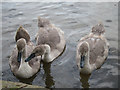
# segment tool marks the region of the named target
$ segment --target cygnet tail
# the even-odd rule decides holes
[[[43,28],[49,25],[50,25],[50,21],[48,19],[42,18],[39,16],[38,19],[38,26],[39,28]]]
[[[15,39],[16,43],[18,39],[19,41],[20,38],[24,38],[26,41],[27,42],[31,41],[30,40],[30,37],[27,31],[21,26],[20,26],[17,31],[16,34]]]
[[[91,32],[95,34],[99,34],[100,35],[104,33],[105,31],[103,24],[99,23],[101,24],[96,25],[93,27]]]

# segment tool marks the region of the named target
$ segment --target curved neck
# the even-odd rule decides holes
[[[51,50],[50,46],[49,45],[45,45],[45,54],[49,54]]]
[[[87,44],[88,50],[86,53],[85,60],[85,67],[91,68],[90,67],[89,57],[90,49],[89,44]]]
[[[50,55],[51,49],[49,45],[45,45],[45,53],[43,59],[45,62],[50,62],[51,60],[51,56]]]
[[[26,58],[26,46],[22,53],[22,58]]]
[[[25,48],[22,52],[21,60],[21,64],[23,63],[27,63],[25,61],[27,55],[25,54],[27,54],[26,51],[27,53],[26,47],[25,45]]]
[[[89,51],[88,51],[86,56],[85,57],[85,67],[90,67],[89,58]]]

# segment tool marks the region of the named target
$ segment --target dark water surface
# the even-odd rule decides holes
[[[48,19],[58,27],[62,29],[64,31],[66,40],[66,48],[63,54],[59,57],[53,62],[49,64],[41,64],[41,68],[40,72],[38,72],[37,76],[33,79],[32,84],[35,85],[39,85],[48,87],[61,88],[80,88],[84,87],[97,88],[107,88],[105,87],[113,88],[117,88],[118,86],[118,54],[118,7],[117,3],[86,3],[80,2],[82,3],[74,2],[70,3],[66,2],[66,3],[61,2],[57,3],[39,3],[41,2],[31,3],[24,2],[17,3],[13,2],[13,3],[6,2],[2,3],[2,79],[5,80],[11,81],[15,81],[19,82],[19,81],[12,73],[9,66],[9,58],[13,49],[15,46],[15,41],[14,39],[17,28],[21,25],[26,29],[27,29],[31,37],[31,39],[34,43],[35,34],[36,34],[38,29],[37,26],[37,17],[39,16],[44,17]],[[99,23],[100,21],[104,24],[106,31],[106,36],[110,45],[110,50],[108,58],[100,69],[95,71],[91,74],[91,76],[80,75],[77,67],[75,58],[76,54],[76,47],[79,42],[80,38],[89,33],[92,27],[93,26]]]

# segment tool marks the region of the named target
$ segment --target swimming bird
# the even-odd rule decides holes
[[[30,37],[27,31],[21,26],[20,26],[17,31],[16,34],[15,38],[16,42],[16,44],[15,48],[14,48],[10,58],[9,59],[9,63],[11,70],[16,77],[21,78],[26,78],[24,79],[32,77],[34,75],[39,71],[40,67],[40,60],[36,57],[31,59],[31,61],[27,62],[25,62],[25,59],[30,55],[34,48],[34,44],[30,41]]]
[[[86,37],[81,38],[79,44],[77,45],[76,56],[77,65],[80,71],[80,73],[87,74],[91,74],[93,70],[99,69],[102,66],[106,59],[108,55],[109,47],[109,42],[108,44],[107,40],[104,35],[105,31],[104,26],[101,24],[97,24],[99,25],[95,25],[92,29],[89,35],[84,36]]]
[[[32,58],[33,58],[32,56],[36,57],[37,56],[41,56],[43,61],[48,63],[51,62],[59,56],[64,50],[66,42],[65,43],[64,32],[59,28],[58,28],[47,19],[39,17],[38,18],[38,27],[39,29],[37,34],[36,35],[36,47],[31,54],[26,60],[27,61],[28,61]]]

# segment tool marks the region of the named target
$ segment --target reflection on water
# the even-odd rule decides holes
[[[45,82],[46,88],[53,88],[55,84],[55,80],[54,82],[53,78],[51,74],[51,63],[44,63],[43,61],[43,66],[45,78]]]
[[[88,74],[84,74],[80,73],[80,82],[82,83],[82,87],[85,88],[89,88],[90,87],[89,82],[88,82],[91,75],[90,74],[86,75]]]

